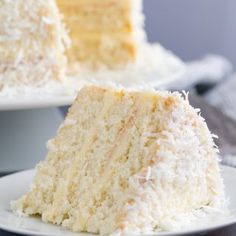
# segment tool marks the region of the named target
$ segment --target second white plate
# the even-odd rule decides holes
[[[74,99],[74,96],[61,96],[57,95],[49,97],[36,96],[30,95],[32,96],[16,96],[9,98],[0,98],[0,111],[18,110],[29,109],[44,108],[51,107],[55,107],[71,105]]]
[[[151,76],[144,81],[130,81],[124,84],[123,84],[118,81],[104,80],[105,81],[99,80],[88,79],[87,82],[83,81],[80,83],[76,83],[77,78],[73,79],[69,87],[69,88],[59,85],[52,83],[45,88],[39,89],[30,88],[24,89],[17,91],[13,88],[12,89],[8,88],[9,91],[4,95],[0,94],[0,111],[18,110],[31,109],[43,108],[64,106],[71,105],[73,101],[76,96],[78,90],[87,84],[92,84],[105,87],[109,86],[114,87],[114,86],[127,88],[134,89],[141,89],[147,86],[151,86],[157,88],[164,89],[168,89],[168,86],[171,82],[180,80],[183,75],[182,71],[179,72],[168,77],[164,78],[156,79],[155,75]],[[57,91],[58,87],[61,90]],[[75,79],[74,85],[72,84]]]

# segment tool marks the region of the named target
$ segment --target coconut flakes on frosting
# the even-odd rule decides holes
[[[174,95],[177,102],[178,100],[178,106],[172,111],[171,116],[166,117],[166,124],[168,124],[165,130],[159,133],[145,133],[143,137],[155,138],[159,148],[156,153],[156,161],[161,163],[155,164],[144,169],[138,175],[130,177],[129,183],[133,188],[133,194],[131,194],[134,204],[126,206],[127,216],[125,224],[139,225],[139,228],[133,229],[132,234],[149,233],[153,233],[153,227],[158,231],[171,231],[187,229],[191,227],[196,227],[206,222],[212,223],[216,220],[215,216],[216,212],[224,218],[225,217],[230,217],[227,207],[224,191],[222,178],[218,184],[219,188],[215,190],[212,181],[212,191],[221,191],[215,199],[210,199],[209,203],[195,209],[190,212],[181,214],[177,210],[170,208],[166,216],[163,202],[173,188],[167,185],[173,185],[179,188],[187,185],[189,189],[196,184],[192,181],[197,176],[201,176],[202,180],[210,181],[218,178],[212,176],[216,172],[208,170],[210,164],[205,159],[206,155],[212,155],[214,151],[216,156],[218,151],[213,140],[216,136],[206,131],[206,123],[201,123],[202,128],[193,133],[192,124],[195,122],[204,121],[196,112],[195,109],[189,106],[189,102],[187,98],[187,93],[184,93],[185,101],[181,101],[181,95],[175,91]],[[115,232],[112,236],[119,235],[126,235],[132,232],[126,232],[124,226],[124,231]],[[200,190],[204,196],[208,190],[203,187]],[[151,201],[152,205],[149,205],[151,199],[158,197],[161,201]],[[183,119],[187,114],[189,122],[185,122],[187,118]],[[191,150],[191,152],[186,152],[183,150]],[[137,212],[142,212],[142,215],[137,214]],[[153,219],[159,219],[158,223]],[[163,94],[169,95],[163,91]],[[177,164],[176,159],[180,162]],[[208,147],[207,151],[204,147]],[[203,148],[198,147],[203,145]],[[150,209],[152,212],[150,215]]]
[[[65,81],[66,62],[66,58],[63,54],[65,49],[69,44],[69,39],[62,23],[58,9],[54,0],[16,0],[0,0],[0,40],[1,44],[0,49],[1,60],[0,61],[0,82],[2,89],[10,87],[19,87],[30,86],[39,87],[51,80]]]

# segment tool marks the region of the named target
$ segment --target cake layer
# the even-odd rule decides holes
[[[72,47],[68,53],[71,67],[79,62],[80,63],[89,65],[93,69],[105,66],[112,68],[123,66],[135,60],[137,56],[137,42],[136,33],[142,30],[141,4],[141,0],[103,0],[99,1],[93,0],[86,1],[86,0],[75,1],[57,0],[58,4],[63,15],[72,40]]]
[[[65,1],[61,0],[56,0],[60,2],[60,4],[69,6],[70,5],[84,7],[99,8],[116,7],[127,9],[127,8],[131,8],[132,6],[131,4],[133,0],[85,0],[87,1],[81,0],[69,0]],[[140,0],[134,0],[137,2]]]
[[[67,38],[67,36],[61,23],[61,19],[58,9],[54,0],[41,0],[37,1],[31,0],[18,0],[16,1],[0,0],[0,74],[0,79],[6,81],[18,80],[18,77],[23,76],[20,80],[27,80],[28,77],[35,81],[39,80],[42,75],[41,80],[52,79],[59,80],[63,80],[65,76],[61,77],[61,76],[65,70],[66,63],[66,59],[63,54],[64,52],[64,43]],[[40,72],[38,68],[44,65],[46,66]],[[19,71],[18,75],[14,72]],[[1,74],[3,70],[5,74]]]
[[[132,37],[122,34],[95,34],[97,33],[92,34],[74,35],[72,33],[72,47],[67,53],[69,61],[72,65],[74,61],[79,61],[79,62],[88,66],[94,69],[98,69],[100,65],[105,65],[112,68],[116,65],[116,67],[127,64],[135,59],[136,53],[136,48],[133,42]]]
[[[70,32],[78,32],[78,34],[83,34],[84,30],[86,32],[92,31],[91,32],[103,33],[112,32],[119,32],[130,33],[132,30],[132,23],[130,19],[130,15],[128,11],[123,11],[125,12],[106,12],[106,14],[102,13],[103,12],[99,13],[89,12],[88,13],[82,12],[78,12],[76,13],[76,17],[74,16],[73,18],[73,13],[70,13],[72,17],[69,17],[65,18],[65,23],[70,26],[69,29]]]
[[[78,10],[89,11],[89,10],[101,12],[101,11],[105,12],[105,10],[109,10],[112,9],[115,11],[118,9],[123,10],[127,10],[127,9],[131,10],[140,0],[134,0],[136,1],[130,0],[72,0],[68,1],[60,0],[56,0],[60,7],[61,6],[66,9],[71,10],[74,8],[77,8]]]
[[[18,201],[12,204],[13,210],[30,215],[41,215],[43,221],[62,225],[76,232],[88,232],[106,235],[116,232],[125,235],[144,233],[149,233],[153,230],[167,230],[169,225],[181,216],[192,216],[195,212],[205,208],[217,208],[223,194],[222,182],[220,176],[216,151],[212,137],[204,121],[192,107],[178,93],[158,92],[129,92],[93,87],[86,87],[80,91],[65,120],[59,129],[56,137],[48,143],[49,152],[45,161],[38,165],[36,177],[29,191]]]
[[[79,31],[107,32],[112,31],[125,31],[130,32],[132,29],[132,19],[130,16],[132,10],[130,4],[131,6],[131,1],[125,1],[121,2],[117,1],[101,1],[93,2],[87,1],[89,2],[83,1],[70,1],[58,0],[59,7],[65,16],[65,21],[69,28],[72,32],[76,30]]]

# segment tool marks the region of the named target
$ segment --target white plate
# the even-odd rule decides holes
[[[59,95],[51,96],[44,96],[46,97],[34,95],[29,95],[31,96],[14,96],[10,98],[0,97],[0,111],[18,110],[29,109],[41,108],[56,107],[62,106],[71,105],[74,99],[74,96],[70,95],[66,96]]]
[[[0,111],[18,110],[29,109],[56,107],[62,106],[71,105],[77,93],[76,91],[70,92],[70,95],[51,94],[48,92],[43,93],[43,89],[40,93],[35,93],[31,92],[27,94],[15,94],[12,96],[0,96]],[[167,78],[158,81],[152,77],[145,82],[148,84],[156,88],[168,88],[168,84],[179,79],[181,77],[182,73],[181,74],[177,74]],[[140,83],[140,84],[135,83],[135,87],[130,84],[127,86],[125,85],[123,86],[130,88],[140,88],[145,87],[145,84]],[[98,82],[97,85],[103,85],[103,82]],[[104,86],[110,86],[109,83],[104,83]],[[116,84],[122,86],[123,85],[115,82],[112,86]],[[91,84],[92,82],[87,83]]]
[[[25,91],[16,92],[14,91],[13,95],[9,94],[3,95],[0,94],[0,111],[18,110],[29,109],[43,108],[64,106],[71,105],[77,93],[75,89],[73,92],[71,88],[67,91],[66,87],[61,86],[62,94],[54,94],[54,91],[51,92],[48,88],[47,89],[41,89],[35,90],[29,88]],[[168,89],[168,85],[173,82],[175,82],[181,79],[183,75],[182,71],[165,78],[158,79],[154,76],[150,76],[145,82],[130,81],[129,83],[124,84],[116,82],[110,85],[111,81],[98,81],[88,80],[87,84],[95,84],[103,86],[116,86],[114,85],[130,88],[144,88],[148,85],[157,88],[164,89]],[[75,84],[74,87],[79,88],[86,84],[85,82],[79,84]],[[68,93],[68,95],[64,95],[63,93]]]
[[[29,185],[32,181],[35,171],[33,170],[28,170],[4,177],[0,179],[0,228],[4,230],[16,233],[27,235],[60,236],[87,236],[92,234],[80,233],[76,234],[66,230],[58,226],[43,223],[39,218],[24,218],[18,217],[11,212],[9,204],[12,199],[16,199],[20,197],[27,189]],[[236,216],[234,215],[236,207],[236,191],[235,187],[236,179],[236,169],[228,167],[222,167],[223,171],[222,173],[226,187],[226,192],[227,196],[230,200],[230,204],[229,208],[233,216],[230,219],[222,221],[210,226],[206,223],[200,227],[194,230],[184,231],[179,232],[163,233],[155,234],[159,236],[162,235],[180,235],[203,232],[205,231],[212,230],[230,225],[236,223]]]

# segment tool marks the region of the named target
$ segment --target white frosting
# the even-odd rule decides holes
[[[132,19],[131,22],[133,25],[134,32],[133,33],[134,38],[138,46],[138,47],[143,44],[147,40],[145,31],[144,30],[145,21],[145,17],[143,13],[143,1],[141,0],[133,0],[132,3],[132,10],[131,15]]]
[[[6,87],[1,90],[8,90],[9,88],[23,86],[31,84],[32,87],[40,87],[49,81],[54,79],[63,81],[65,78],[65,69],[66,59],[63,55],[65,45],[69,46],[69,39],[62,24],[58,10],[54,0],[0,0],[0,42],[3,44],[0,47],[0,54],[5,55],[0,58],[0,85]],[[5,56],[8,49],[10,56]]]
[[[209,224],[217,219],[223,219],[230,216],[226,210],[226,202],[223,189],[223,184],[218,171],[216,148],[214,148],[213,136],[209,131],[204,121],[199,115],[188,103],[187,96],[185,102],[179,93],[171,93],[164,91],[157,94],[160,96],[160,103],[157,108],[161,111],[155,113],[153,119],[157,121],[160,126],[157,133],[147,132],[143,133],[140,145],[140,150],[147,149],[147,151],[156,150],[156,155],[151,155],[152,159],[142,158],[145,162],[139,170],[129,177],[128,182],[128,188],[123,191],[115,191],[114,194],[121,197],[117,202],[122,204],[120,209],[122,217],[124,215],[118,223],[124,231],[117,231],[114,235],[125,235],[145,233],[153,233],[153,228],[156,231],[174,231],[192,228],[209,221]],[[48,148],[53,152],[61,151],[66,152],[72,146],[57,142],[57,138],[48,142]],[[72,117],[66,119],[61,128],[72,125],[76,122],[76,117]],[[56,175],[56,169],[51,167],[51,165],[45,165],[46,169],[42,172],[44,172]],[[49,181],[40,181],[44,188],[52,186],[54,181],[51,177]],[[61,182],[60,188],[67,185],[66,183],[68,175]],[[72,159],[67,159],[65,166],[63,162],[63,168],[70,165]],[[144,144],[150,143],[150,137],[154,142],[154,146],[149,146]],[[68,227],[72,221],[69,220],[62,225]],[[173,102],[173,106],[168,106],[168,101]],[[95,186],[100,183],[98,178],[98,182],[94,182]],[[78,116],[83,115],[81,112],[75,115]],[[40,164],[38,168],[45,166]]]
[[[55,144],[54,145],[54,141],[55,140],[51,139],[47,141],[46,145],[47,149],[53,151],[57,150],[57,148]]]
[[[132,233],[151,233],[155,227],[157,231],[173,231],[187,229],[191,227],[196,227],[208,221],[213,224],[216,219],[223,219],[230,216],[227,210],[223,187],[222,179],[218,176],[217,170],[211,170],[207,169],[209,165],[213,168],[209,161],[217,162],[217,149],[213,150],[214,146],[213,139],[214,135],[212,135],[208,132],[204,121],[199,131],[193,130],[191,122],[199,122],[199,118],[203,121],[201,117],[194,116],[195,110],[187,106],[188,100],[184,102],[180,102],[177,107],[170,116],[166,118],[168,126],[164,131],[155,134],[151,133],[145,133],[143,137],[155,138],[159,147],[156,154],[156,163],[140,172],[140,174],[133,176],[129,179],[129,183],[133,190],[129,197],[134,200],[135,204],[126,206],[127,214],[127,226],[132,225],[138,225],[136,229],[132,228]],[[205,204],[188,212],[188,213],[180,212],[177,206],[170,208],[165,205],[166,199],[172,194],[175,189],[180,189],[185,185],[184,192],[187,188],[187,192],[192,189],[195,194],[191,194],[191,204],[199,206],[199,198],[207,196],[210,187],[217,192],[216,197],[211,197],[209,205]],[[195,192],[195,181],[197,177],[204,181],[209,181],[210,186],[206,188],[207,184],[205,183],[199,186],[199,192]],[[181,96],[177,93],[174,93],[177,102]],[[189,115],[187,124],[184,122],[183,117]],[[158,198],[158,201],[150,201],[150,199],[155,199]],[[178,198],[178,192],[174,196]],[[191,152],[186,152],[186,150],[191,150]]]

